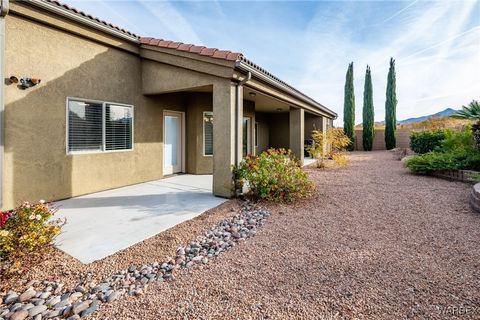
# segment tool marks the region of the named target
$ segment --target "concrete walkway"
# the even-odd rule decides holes
[[[191,219],[212,208],[226,201],[226,199],[218,198],[212,195],[212,175],[180,175],[164,179],[91,194],[62,201],[56,203],[59,209],[55,218],[67,218],[67,223],[63,228],[55,243],[58,248],[84,263],[88,263],[98,260],[146,239],[187,220]]]

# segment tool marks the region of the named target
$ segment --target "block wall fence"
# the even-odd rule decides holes
[[[396,129],[396,144],[397,148],[408,148],[410,141],[410,135],[413,130],[411,129]],[[385,143],[385,129],[376,129],[374,138],[373,143],[373,150],[386,150]],[[362,140],[363,130],[359,129],[355,130],[356,135],[355,144],[355,150],[363,151],[363,145]]]

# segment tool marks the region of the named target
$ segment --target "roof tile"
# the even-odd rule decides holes
[[[178,49],[178,47],[183,43],[179,42],[171,42],[168,46],[168,48],[177,49]]]
[[[199,54],[202,55],[209,56],[213,56],[213,54],[217,51],[219,50],[215,48],[209,48],[205,47],[207,48],[202,49]]]
[[[191,44],[184,44],[182,43],[177,49],[177,50],[182,51],[190,51],[191,47],[193,47],[193,45]]]
[[[172,41],[164,40],[160,40],[158,44],[156,45],[159,47],[163,47],[167,48],[170,44],[171,42],[172,44]]]
[[[140,43],[143,44],[149,44],[151,40],[155,40],[153,38],[147,37],[143,37],[140,39]]]

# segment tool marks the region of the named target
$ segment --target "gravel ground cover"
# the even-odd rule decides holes
[[[13,278],[0,280],[0,293],[12,290],[23,292],[34,282],[40,280],[54,281],[59,280],[63,282],[65,287],[72,287],[90,272],[92,280],[99,281],[111,275],[113,272],[127,268],[132,264],[143,264],[162,260],[166,257],[174,254],[177,246],[190,240],[223,219],[234,216],[240,209],[240,201],[232,200],[212,209],[193,219],[180,224],[140,243],[101,260],[88,264],[84,264],[55,248],[48,248],[37,257],[33,257],[25,262],[27,266],[25,273]]]
[[[350,155],[350,167],[343,169],[306,169],[318,187],[313,198],[290,205],[268,205],[272,215],[255,236],[227,251],[210,263],[178,270],[175,281],[160,284],[152,283],[146,292],[136,297],[126,297],[101,306],[90,318],[98,319],[406,319],[480,318],[480,217],[468,207],[469,184],[411,175],[390,152],[356,153]],[[83,266],[63,256],[46,257],[46,270],[31,270],[28,278],[43,279],[52,272],[55,278],[72,281],[88,270],[100,279],[132,264],[144,264],[174,254],[178,244],[191,240],[193,235],[199,235],[223,218],[233,216],[239,208],[237,202],[228,202],[204,216],[208,223],[196,218],[132,248],[94,264]]]

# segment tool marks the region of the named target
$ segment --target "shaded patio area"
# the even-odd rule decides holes
[[[182,222],[193,218],[210,209],[228,200],[212,196],[212,175],[179,175],[159,180],[91,194],[62,201],[56,203],[58,210],[55,218],[66,218],[67,222],[55,242],[56,247],[84,263],[89,263],[103,258],[155,235]]]

